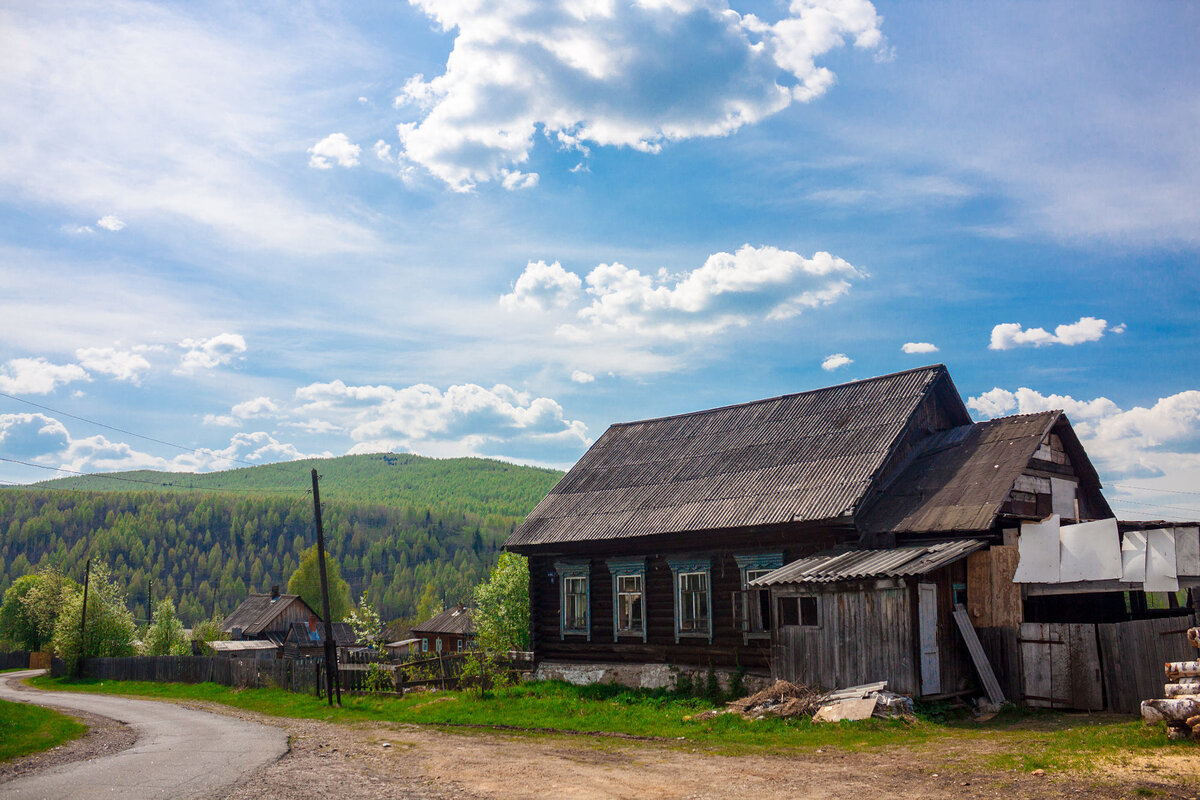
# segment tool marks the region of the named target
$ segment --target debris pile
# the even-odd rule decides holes
[[[883,718],[913,716],[912,699],[886,690],[886,681],[824,692],[817,688],[780,680],[769,687],[749,696],[728,703],[726,709],[709,711],[695,716],[695,720],[711,719],[720,715],[734,713],[748,719],[762,719],[769,716],[788,718],[806,716],[818,721],[832,721],[865,719],[873,716]]]
[[[1146,724],[1166,723],[1168,739],[1200,738],[1200,661],[1166,662],[1164,669],[1168,682],[1164,687],[1165,698],[1142,701],[1141,714]],[[1187,631],[1187,640],[1195,647],[1200,648],[1200,628],[1192,628]]]

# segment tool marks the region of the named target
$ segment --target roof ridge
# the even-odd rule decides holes
[[[676,414],[672,414],[643,419],[610,423],[610,428],[622,427],[702,415],[731,409],[748,407],[836,389],[844,387],[861,385],[923,371],[947,372],[944,364],[938,363],[858,380],[844,381],[846,382],[766,398]]]

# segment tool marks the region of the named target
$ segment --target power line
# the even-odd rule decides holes
[[[1192,491],[1155,488],[1129,485],[1127,484],[1111,483],[1109,485],[1126,489],[1131,489],[1157,493],[1167,493],[1200,496],[1200,492]]]
[[[86,473],[59,467],[54,467],[0,456],[1,461],[52,471],[70,473],[77,476],[88,478],[95,478],[148,485],[160,488],[177,488],[201,491],[230,492],[240,492],[257,494],[278,492],[283,493],[306,494],[308,490],[297,488],[293,489],[285,488],[265,488],[257,489],[233,487],[224,488],[217,486],[198,486],[178,484],[172,482],[156,481],[126,477],[113,474],[97,473]]]
[[[37,408],[126,435],[177,449],[189,453],[201,455],[208,455],[218,459],[240,463],[249,466],[258,466],[257,464],[234,457],[216,455],[213,451],[191,448],[156,438],[144,435],[79,416],[43,405],[9,394],[0,392],[0,396]]]

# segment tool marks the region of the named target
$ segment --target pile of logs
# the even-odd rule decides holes
[[[1200,738],[1200,661],[1166,662],[1165,671],[1168,682],[1164,688],[1165,698],[1142,701],[1141,714],[1146,724],[1166,723],[1168,737],[1172,739]],[[1200,628],[1192,628],[1187,631],[1188,642],[1200,649]]]

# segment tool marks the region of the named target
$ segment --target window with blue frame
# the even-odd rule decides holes
[[[610,560],[607,564],[613,583],[612,587],[614,608],[613,629],[613,640],[617,641],[621,637],[636,637],[646,641],[647,631],[645,612],[645,558],[640,559]]]
[[[676,642],[685,637],[703,637],[712,642],[711,559],[667,559],[673,575],[675,602],[675,638]]]
[[[555,566],[560,585],[560,636],[575,635],[586,635],[590,642],[590,564],[586,562],[557,562]]]

